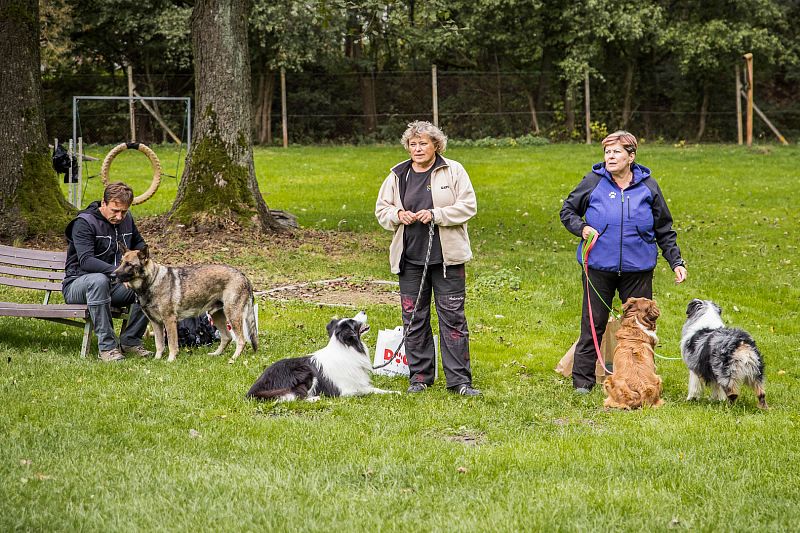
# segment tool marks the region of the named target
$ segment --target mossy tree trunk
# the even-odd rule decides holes
[[[251,86],[247,31],[250,5],[248,0],[197,0],[191,18],[195,76],[195,111],[192,145],[180,183],[176,199],[169,214],[171,220],[189,225],[204,225],[205,221],[216,220],[233,221],[242,226],[256,225],[264,231],[279,229],[260,192],[254,171],[251,130]]]
[[[52,168],[46,136],[43,112],[40,65],[39,20],[39,5],[37,0],[0,0],[0,56],[2,60],[0,71],[0,173],[0,239],[13,240],[48,233],[61,233],[71,216],[72,208],[64,198],[57,181],[57,176]]]

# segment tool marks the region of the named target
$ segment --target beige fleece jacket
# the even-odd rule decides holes
[[[461,264],[470,260],[472,256],[467,228],[467,223],[477,212],[477,202],[474,190],[467,172],[459,162],[441,157],[444,163],[435,168],[431,175],[431,189],[434,207],[433,211],[434,223],[438,225],[445,270],[447,266]],[[393,169],[384,181],[379,192],[375,210],[376,217],[381,226],[390,231],[394,232],[389,255],[391,271],[399,275],[403,243],[404,225],[400,223],[398,212],[404,209],[400,197],[399,177],[394,171],[404,164],[400,164]]]

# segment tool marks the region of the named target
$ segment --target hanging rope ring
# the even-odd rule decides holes
[[[153,177],[149,188],[142,194],[133,199],[133,205],[144,203],[154,195],[160,184],[162,167],[156,154],[147,146],[141,143],[132,142],[130,143],[122,143],[113,148],[106,156],[103,161],[101,169],[101,178],[104,186],[108,186],[108,174],[111,163],[119,153],[128,149],[134,149],[146,154],[151,163],[153,170]]]

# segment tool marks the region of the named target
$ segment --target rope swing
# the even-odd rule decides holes
[[[122,143],[113,148],[106,156],[103,161],[101,171],[101,178],[104,186],[108,186],[108,174],[111,163],[119,153],[128,149],[135,149],[145,154],[150,161],[153,169],[153,177],[149,188],[142,194],[133,199],[133,205],[137,205],[143,203],[152,197],[157,190],[160,184],[162,167],[156,154],[147,146],[141,143],[132,142],[130,143]]]

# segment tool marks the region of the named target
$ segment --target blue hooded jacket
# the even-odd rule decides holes
[[[643,272],[655,269],[659,247],[672,269],[684,264],[677,243],[677,234],[672,228],[672,216],[655,179],[651,177],[650,168],[634,163],[631,168],[633,175],[631,183],[625,190],[621,190],[605,167],[605,163],[597,163],[565,200],[560,213],[561,221],[570,232],[579,237],[584,227],[588,225],[599,231],[599,236],[588,258],[588,267],[597,270],[617,272]],[[583,240],[577,250],[577,261],[582,264],[582,252]]]

